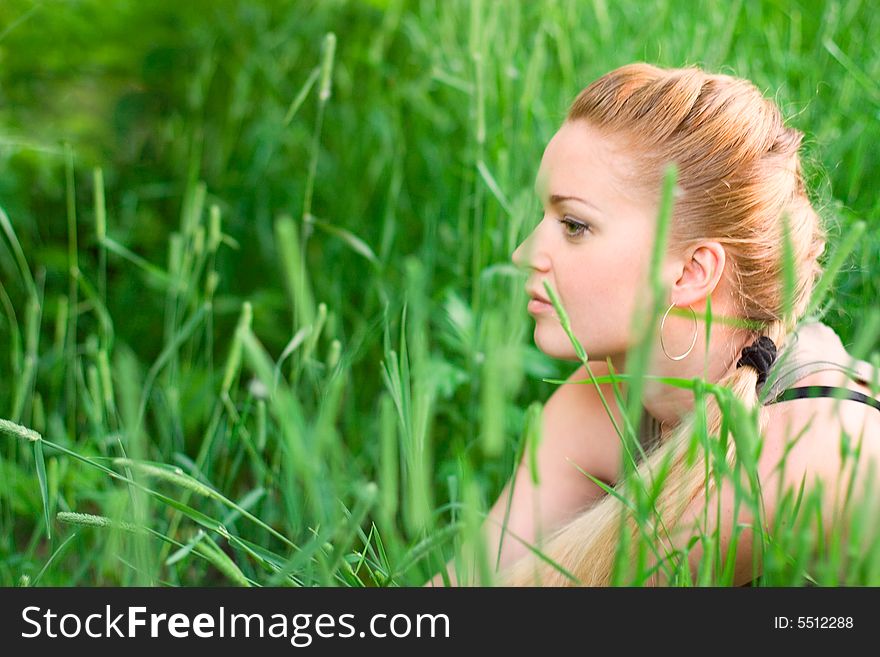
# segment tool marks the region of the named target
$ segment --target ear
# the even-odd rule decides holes
[[[671,298],[678,306],[702,306],[709,295],[714,291],[721,280],[724,271],[726,260],[726,254],[722,245],[717,242],[704,242],[690,248],[686,251],[681,263],[677,278],[671,288]]]

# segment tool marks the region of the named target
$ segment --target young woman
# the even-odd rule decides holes
[[[535,345],[554,358],[578,360],[571,342],[546,294],[544,283],[553,288],[569,318],[572,333],[586,349],[594,376],[608,375],[607,358],[617,374],[627,372],[626,353],[639,342],[651,307],[649,269],[656,236],[662,177],[668,162],[678,166],[677,190],[660,275],[668,309],[650,337],[654,346],[647,369],[650,375],[704,380],[727,388],[749,408],[760,405],[759,426],[764,443],[755,467],[763,491],[764,521],[773,517],[780,485],[823,483],[824,518],[833,518],[840,475],[842,432],[861,442],[863,464],[880,458],[880,404],[868,385],[876,374],[869,363],[851,358],[835,333],[822,323],[802,321],[818,276],[826,235],[805,191],[799,158],[802,133],[785,126],[779,110],[748,81],[691,68],[670,70],[636,63],[606,74],[581,91],[544,153],[535,186],[543,205],[543,218],[513,254],[514,264],[528,270],[529,313],[535,318]],[[623,427],[624,413],[616,406],[612,384],[589,383],[561,385],[544,405],[536,487],[524,462],[491,511],[485,526],[491,558],[500,553],[501,584],[608,585],[621,529],[622,504],[584,475],[584,471],[610,486],[619,485],[626,453],[615,426]],[[703,550],[701,540],[687,547],[708,503],[713,511],[703,531],[719,530],[721,554],[726,554],[736,526],[758,521],[743,507],[734,515],[733,485],[726,483],[706,496],[707,470],[704,454],[689,464],[687,453],[694,424],[694,392],[648,380],[643,390],[640,440],[647,453],[633,475],[649,482],[662,463],[672,464],[656,505],[664,527],[671,529],[659,554],[686,554],[694,576]],[[783,285],[783,215],[788,218],[795,268],[794,305],[786,312]],[[734,584],[745,584],[754,577],[751,528],[737,538]],[[848,399],[797,397],[807,385],[845,388]],[[704,402],[708,435],[718,437],[722,410],[710,394]],[[643,584],[667,584],[662,566]],[[584,382],[590,375],[582,365],[568,380]],[[640,527],[629,517],[625,531],[636,540]],[[710,298],[713,321],[707,343],[705,319]],[[544,558],[536,558],[526,546],[538,543]],[[596,388],[603,392],[615,421],[610,418]],[[546,557],[563,567],[575,580],[547,563]],[[826,388],[808,390],[808,394],[835,394]],[[735,459],[732,439],[726,458]],[[785,471],[776,469],[785,454]]]

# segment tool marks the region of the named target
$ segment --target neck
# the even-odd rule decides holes
[[[735,328],[723,326],[713,326],[712,336],[707,348],[704,331],[698,331],[697,340],[689,354],[683,360],[673,361],[663,354],[658,337],[655,341],[655,346],[646,371],[653,376],[693,379],[698,377],[712,383],[716,383],[734,369],[744,347],[750,343],[751,335]],[[694,408],[694,395],[692,390],[669,385],[654,380],[646,379],[643,384],[642,403],[647,412],[661,424],[661,440]],[[680,348],[667,346],[667,350],[674,355],[683,353],[692,339],[693,329],[691,324],[690,334],[680,340],[675,340],[675,344],[683,344]],[[617,372],[626,372],[626,354],[610,357]]]

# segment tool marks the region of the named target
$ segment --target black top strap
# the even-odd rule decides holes
[[[853,400],[868,404],[880,411],[880,401],[867,396],[862,393],[842,387],[822,386],[817,386],[813,385],[790,388],[783,391],[771,401],[766,402],[766,405],[788,400],[803,398],[828,397]]]

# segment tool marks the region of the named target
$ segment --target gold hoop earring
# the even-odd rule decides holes
[[[660,327],[660,337],[661,347],[665,355],[670,359],[674,361],[678,361],[684,359],[692,350],[696,342],[698,326],[696,314],[690,305],[688,307],[691,311],[693,315],[694,327],[694,333],[692,343],[686,352],[678,357],[670,356],[666,350],[663,340],[663,330],[667,316],[675,304],[673,303],[667,310],[663,317]]]

